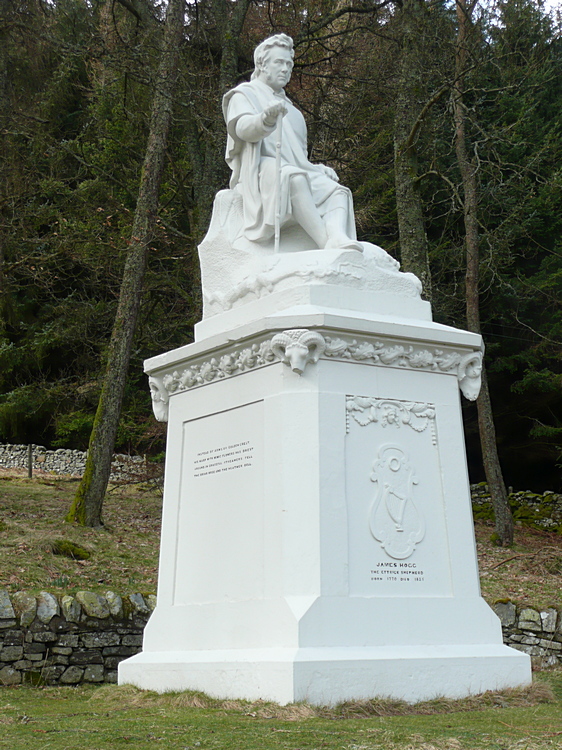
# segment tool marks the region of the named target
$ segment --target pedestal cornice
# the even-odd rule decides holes
[[[147,361],[145,367],[149,380],[155,416],[160,421],[166,421],[169,398],[175,394],[202,387],[261,368],[282,362],[300,376],[307,366],[315,365],[319,360],[335,360],[369,366],[409,369],[457,376],[460,389],[468,400],[477,399],[481,384],[482,348],[480,336],[468,334],[471,338],[460,342],[456,336],[450,344],[430,343],[425,337],[386,335],[325,328],[312,330],[298,327],[277,331],[261,331],[235,341],[223,341],[213,346],[190,345]],[[457,329],[447,329],[455,334]]]

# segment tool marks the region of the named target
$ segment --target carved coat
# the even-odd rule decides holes
[[[268,127],[263,124],[262,112],[276,98],[283,98],[288,110],[283,120],[281,159],[281,225],[291,221],[291,207],[289,193],[289,180],[292,175],[301,174],[307,178],[313,198],[321,215],[325,214],[327,199],[336,192],[345,194],[348,205],[348,236],[355,239],[356,235],[351,192],[326,175],[322,166],[312,164],[307,158],[307,133],[305,120],[300,111],[292,104],[283,91],[276,93],[266,84],[257,78],[249,83],[243,83],[228,92],[223,99],[223,112],[227,126],[227,137],[226,160],[232,170],[230,188],[238,190],[243,196],[244,234],[251,241],[266,241],[274,235],[276,204],[276,126]]]

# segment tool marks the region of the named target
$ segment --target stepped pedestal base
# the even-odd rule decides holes
[[[168,691],[195,690],[220,698],[274,701],[281,704],[304,701],[317,705],[334,705],[340,702],[383,697],[415,702],[443,697],[454,698],[526,684],[529,680],[527,660],[519,652],[502,645],[465,646],[430,646],[350,648],[256,649],[235,651],[142,653],[120,664],[120,681],[160,692]]]
[[[451,698],[530,683],[530,657],[503,646],[500,622],[480,596],[458,385],[470,399],[479,392],[481,337],[420,318],[409,320],[360,311],[318,308],[312,304],[317,290],[300,289],[297,308],[275,309],[273,295],[258,321],[244,308],[245,321],[221,334],[209,328],[207,338],[147,362],[156,414],[169,417],[158,604],[146,628],[142,653],[119,664],[119,681],[161,691],[191,689],[222,697],[325,704],[382,696],[414,701],[443,696]],[[359,296],[355,305],[369,307]]]

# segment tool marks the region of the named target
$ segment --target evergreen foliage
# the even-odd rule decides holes
[[[85,449],[101,389],[135,208],[158,66],[164,7],[150,0],[122,3],[105,0],[8,0],[0,5],[0,434],[0,441]],[[379,243],[399,257],[393,137],[400,50],[399,3],[257,0],[245,3],[217,0],[187,5],[177,93],[160,196],[160,206],[149,257],[116,447],[122,451],[157,453],[164,448],[163,429],[152,418],[142,359],[189,342],[201,309],[196,248],[207,223],[213,194],[227,182],[219,101],[224,90],[250,74],[253,46],[267,34],[285,31],[296,40],[295,70],[289,93],[308,117],[312,159],[331,163],[354,192],[359,237]],[[500,0],[476,6],[480,49],[466,78],[467,134],[478,155],[481,227],[480,310],[501,461],[507,485],[561,491],[562,409],[562,40],[556,20],[548,16],[539,0]],[[427,235],[436,320],[465,327],[463,214],[450,111],[456,17],[451,3],[419,2],[430,19],[422,58],[418,113],[425,112],[416,132],[417,182]],[[483,479],[477,442],[475,409],[465,406],[472,480]],[[240,33],[232,35],[236,7],[244,15]]]

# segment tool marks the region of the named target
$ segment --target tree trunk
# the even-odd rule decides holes
[[[85,472],[66,519],[88,526],[96,527],[102,525],[102,506],[109,478],[116,434],[120,415],[131,351],[139,310],[149,245],[157,212],[160,183],[162,178],[167,140],[172,114],[172,101],[177,75],[179,51],[183,30],[184,0],[170,0],[167,11],[162,52],[156,82],[149,133],[133,224],[129,251],[125,265],[117,311],[109,347],[108,361],[90,440]]]
[[[422,41],[419,33],[420,27],[418,20],[423,10],[419,0],[404,0],[399,19],[401,49],[397,85],[394,126],[394,166],[396,201],[399,231],[401,263],[402,271],[414,273],[421,281],[423,286],[423,296],[431,301],[431,279],[428,255],[428,245],[418,184],[418,168],[416,144],[417,130],[416,126],[421,107],[422,93],[422,73],[418,48]]]
[[[479,288],[479,247],[477,161],[469,158],[467,147],[465,107],[463,97],[465,72],[468,66],[472,5],[468,8],[465,0],[456,0],[458,31],[456,47],[456,80],[452,95],[456,153],[463,186],[466,257],[466,275],[465,279],[467,326],[473,332],[480,333]],[[484,467],[495,516],[495,523],[498,545],[509,546],[513,544],[513,520],[498,455],[494,422],[485,366],[483,362],[482,387],[477,403],[479,431]]]

